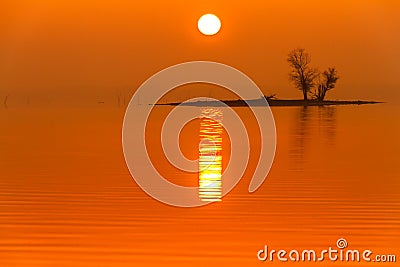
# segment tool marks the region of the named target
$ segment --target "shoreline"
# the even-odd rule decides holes
[[[327,100],[321,101],[313,100],[289,99],[266,99],[270,107],[271,106],[285,107],[302,106],[321,106],[344,105],[356,105],[377,104],[381,104],[385,102],[373,101],[351,100]],[[180,105],[185,106],[199,106],[220,107],[226,105],[232,107],[258,106],[264,106],[265,102],[261,99],[254,99],[250,100],[231,100],[209,101],[181,102],[159,103],[154,105],[161,105],[176,106]]]

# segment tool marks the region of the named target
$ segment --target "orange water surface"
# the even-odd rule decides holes
[[[261,262],[257,258],[257,251],[267,245],[272,249],[311,249],[320,250],[335,247],[337,238],[345,238],[352,249],[367,250],[382,254],[396,254],[400,261],[400,127],[399,123],[400,107],[390,103],[376,105],[320,107],[272,107],[277,129],[277,149],[274,163],[266,181],[255,193],[249,194],[247,189],[258,160],[260,142],[255,122],[248,108],[233,108],[246,122],[251,142],[250,162],[242,180],[222,201],[198,208],[179,208],[166,205],[151,198],[137,186],[126,167],[122,151],[121,134],[124,108],[100,107],[95,108],[9,108],[0,110],[0,267],[127,266],[265,266],[269,265],[320,266],[366,265],[359,263]],[[152,133],[147,135],[149,154],[154,164],[166,178],[178,184],[189,186],[198,186],[198,174],[188,174],[178,170],[168,164],[160,146],[160,131],[163,120],[172,107],[163,106],[154,108],[147,129]],[[180,138],[182,151],[189,159],[198,157],[199,121],[192,121],[183,130]],[[223,133],[223,165],[226,166],[230,151],[229,139]],[[372,263],[368,266],[394,266],[394,263]]]

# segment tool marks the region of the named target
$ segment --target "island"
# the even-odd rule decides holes
[[[265,106],[265,99],[270,106],[279,106],[283,107],[298,106],[321,106],[344,105],[353,105],[376,104],[382,103],[384,102],[373,101],[351,100],[324,100],[322,101],[314,99],[307,100],[299,99],[277,99],[273,97],[269,96],[263,96],[258,99],[242,100],[243,99],[231,100],[204,100],[181,102],[159,103],[155,105],[163,105],[176,106],[180,105],[185,106],[195,106],[220,107],[225,105],[232,107],[259,106]]]

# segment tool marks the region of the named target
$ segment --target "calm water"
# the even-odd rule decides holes
[[[0,109],[0,266],[189,266],[238,266],[283,265],[279,262],[259,262],[255,254],[266,244],[275,249],[325,249],[336,244],[337,238],[346,237],[350,248],[363,250],[368,249],[381,254],[396,254],[400,261],[400,123],[400,106],[383,104],[367,106],[309,107],[277,107],[272,109],[276,120],[278,141],[275,161],[267,180],[259,190],[251,195],[246,191],[258,158],[259,144],[256,138],[252,138],[250,163],[244,177],[236,188],[219,202],[200,208],[187,209],[170,207],[153,200],[141,191],[130,176],[124,161],[121,145],[121,130],[124,110],[115,108],[67,109]],[[179,184],[197,186],[197,176],[182,173],[167,165],[162,155],[157,134],[153,134],[150,141],[154,143],[149,154],[169,179]],[[198,133],[198,125],[194,122],[182,132],[182,150],[188,158],[196,158],[198,138],[191,138]],[[149,126],[153,133],[160,129],[163,118],[169,111],[170,107],[159,107],[153,114]],[[249,128],[254,127],[247,109],[237,107],[237,112],[244,118],[250,118]],[[325,262],[318,265],[348,266],[354,264]],[[224,157],[229,156],[229,144],[224,144]],[[294,263],[303,266],[309,266],[315,263]],[[395,264],[368,263],[381,266]]]

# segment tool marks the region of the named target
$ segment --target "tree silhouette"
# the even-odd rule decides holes
[[[302,48],[298,48],[291,51],[288,55],[287,60],[291,68],[289,75],[290,80],[291,80],[296,88],[302,91],[305,102],[308,100],[308,94],[316,85],[316,79],[319,75],[318,70],[310,66],[311,56]]]
[[[336,83],[339,78],[337,74],[337,70],[334,68],[328,68],[328,70],[324,71],[322,74],[322,81],[319,83],[318,88],[316,93],[314,93],[315,96],[318,101],[323,101],[327,92],[328,91],[335,88]]]
[[[7,102],[8,102],[9,95],[6,95],[4,99],[4,102],[3,103],[5,108],[8,108]]]

